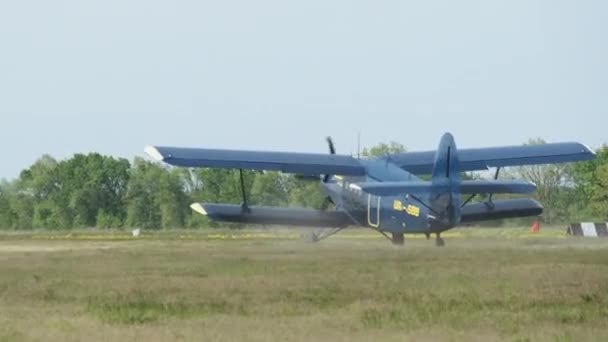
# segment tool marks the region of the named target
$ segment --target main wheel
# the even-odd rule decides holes
[[[404,245],[404,234],[402,233],[392,233],[392,241],[393,245],[397,245],[400,246]]]
[[[441,238],[439,234],[438,234],[436,238],[436,246],[439,247],[444,247],[445,245],[445,241]]]

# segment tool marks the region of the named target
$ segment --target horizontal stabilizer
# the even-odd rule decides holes
[[[406,181],[404,182],[379,182],[359,183],[351,184],[351,188],[375,195],[380,196],[393,196],[403,194],[443,193],[451,191],[448,184],[434,184],[430,182],[412,182]],[[535,185],[531,182],[512,180],[493,180],[489,181],[483,180],[465,181],[460,182],[459,189],[453,189],[462,194],[499,193],[530,193],[535,191]]]
[[[158,147],[150,146],[145,149],[146,153],[156,160],[165,162],[173,166],[237,169],[281,171],[282,172],[309,175],[336,174],[354,176],[360,176],[366,174],[366,169],[357,159],[346,155],[303,153],[276,152],[208,149],[169,147]]]
[[[190,207],[194,210],[199,213],[207,216],[211,219],[217,221],[251,224],[283,225],[307,227],[337,227],[344,227],[355,224],[346,213],[339,211],[324,211],[311,209],[251,206],[244,210],[241,205],[227,204],[203,203],[195,203]]]
[[[465,205],[462,209],[461,216],[461,223],[470,223],[480,221],[502,219],[519,217],[536,216],[542,214],[543,208],[539,203],[531,199],[510,199],[508,200],[495,200],[491,203],[478,203]]]
[[[583,144],[572,142],[570,143],[551,143],[545,144],[465,149],[458,149],[459,167],[459,172],[479,170],[485,170],[492,167],[519,166],[526,165],[559,163],[589,160],[595,158],[595,153]],[[390,161],[398,165],[403,169],[415,174],[432,174],[437,151],[424,151],[422,152],[407,152],[390,155]]]

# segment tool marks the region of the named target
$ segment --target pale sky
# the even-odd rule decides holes
[[[12,179],[44,153],[60,158],[91,151],[125,157],[143,156],[143,148],[149,144],[178,146],[318,152],[327,152],[324,136],[333,135],[339,153],[356,153],[356,133],[361,130],[364,147],[393,139],[413,150],[435,148],[443,131],[452,131],[460,148],[519,144],[535,136],[551,141],[579,141],[594,147],[608,141],[608,1],[508,0],[450,1],[261,0],[255,1],[104,0],[100,1],[21,0],[0,2],[0,178]]]

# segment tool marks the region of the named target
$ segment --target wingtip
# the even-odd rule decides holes
[[[192,210],[193,210],[196,212],[205,216],[207,216],[207,212],[206,211],[201,203],[195,203],[190,206]]]
[[[157,161],[163,161],[164,159],[163,155],[160,152],[155,146],[146,146],[144,150],[146,154],[152,158]]]
[[[537,184],[533,182],[527,181],[527,186],[528,188],[527,193],[531,193],[536,191],[537,189]]]
[[[594,157],[596,156],[596,152],[589,146],[585,144],[581,144],[583,147],[583,152],[585,152],[589,154]]]

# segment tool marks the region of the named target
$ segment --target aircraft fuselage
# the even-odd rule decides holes
[[[366,182],[381,182],[405,180],[416,181],[420,179],[412,174],[384,161],[370,160],[365,162],[368,168],[368,175],[360,177],[346,177],[338,175],[333,176],[326,182],[321,183],[325,193],[332,199],[338,209],[345,210],[359,225],[391,233],[426,233],[442,231],[454,227],[443,224],[438,224],[436,220],[431,220],[434,216],[430,211],[421,201],[428,202],[428,198],[415,198],[407,194],[396,196],[377,196],[363,192],[355,187],[351,187],[351,184]]]

